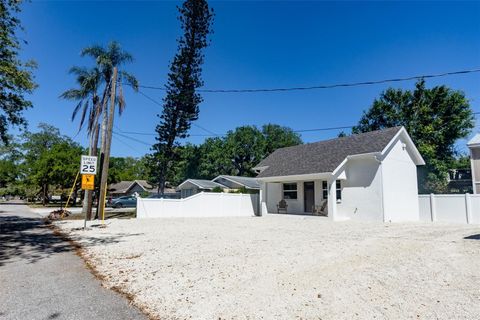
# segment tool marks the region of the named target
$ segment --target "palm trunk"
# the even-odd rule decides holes
[[[109,167],[110,152],[112,136],[114,118],[116,98],[117,67],[113,67],[113,71],[111,91],[110,102],[110,107],[108,117],[108,122],[107,129],[105,137],[105,144],[103,161],[102,174],[100,181],[99,207],[102,212],[105,205],[105,201],[107,190],[107,183]],[[98,215],[99,210],[96,214]]]
[[[105,152],[106,148],[107,132],[108,115],[107,114],[107,105],[108,99],[103,99],[102,113],[103,117],[101,127],[101,143],[99,165],[99,172],[98,181],[102,181],[104,160]],[[98,219],[98,215],[102,207],[100,207],[100,200],[101,196],[100,195],[102,187],[100,183],[98,187],[97,198],[97,206],[96,210],[95,219]],[[111,86],[107,86],[107,90]]]

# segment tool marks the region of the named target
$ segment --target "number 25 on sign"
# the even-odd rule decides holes
[[[80,173],[82,174],[94,175],[96,174],[97,166],[97,158],[96,156],[92,156],[82,155],[81,158],[81,164]]]

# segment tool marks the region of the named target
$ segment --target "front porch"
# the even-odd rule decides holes
[[[328,216],[329,219],[335,219],[337,210],[337,202],[341,201],[342,185],[341,180],[334,180],[332,176],[322,177],[317,177],[298,179],[284,177],[277,180],[261,181],[260,201],[262,214],[280,214],[311,215]]]

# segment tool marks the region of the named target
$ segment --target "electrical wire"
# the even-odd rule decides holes
[[[140,152],[140,151],[129,144],[125,142],[125,141],[118,137],[116,133],[115,132],[113,136],[112,136],[114,140],[115,140],[121,143],[126,146],[132,150],[136,152]]]
[[[143,92],[139,90],[137,90],[140,94],[152,102],[162,107],[163,109],[163,104],[162,104],[153,98],[149,96]],[[208,135],[214,135],[212,136],[218,135],[218,134],[199,125],[194,123],[192,123],[192,125],[208,133],[210,134]]]
[[[346,83],[342,83],[326,85],[319,85],[299,87],[270,88],[246,89],[197,89],[196,92],[213,93],[247,93],[270,92],[277,92],[300,91],[308,90],[329,89],[344,87],[353,87],[388,83],[399,82],[414,80],[435,78],[466,74],[476,73],[480,72],[480,68],[474,68],[470,69],[433,74],[418,75],[414,76],[377,80]],[[166,91],[166,87],[159,86],[139,85],[140,88],[158,90]]]
[[[349,126],[330,127],[320,128],[307,129],[291,130],[294,132],[299,133],[308,132],[329,131],[339,130],[346,129],[350,129],[354,127],[354,124]],[[136,135],[151,136],[156,136],[156,134],[154,133],[141,132],[129,131],[124,131],[117,127],[116,128],[124,134]],[[212,137],[219,136],[217,137],[228,135],[225,133],[221,134],[210,135],[198,134],[191,134],[188,136],[208,137]],[[480,112],[474,112],[471,114],[476,115],[480,114]]]

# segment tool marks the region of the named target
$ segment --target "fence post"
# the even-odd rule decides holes
[[[431,217],[431,221],[434,222],[437,220],[436,215],[435,195],[432,192],[430,195],[430,201]]]
[[[471,220],[471,198],[469,193],[467,193],[465,194],[465,198],[466,216],[466,223],[469,224],[470,224]]]

